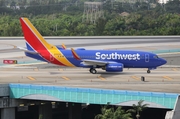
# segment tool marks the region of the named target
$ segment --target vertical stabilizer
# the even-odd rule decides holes
[[[38,51],[41,50],[49,49],[51,46],[52,45],[48,44],[42,36],[37,30],[31,23],[27,18],[20,18],[20,22],[21,22],[22,29],[24,36],[24,37],[26,41],[33,49]]]
[[[47,61],[52,63],[54,64],[66,66],[70,66],[74,67],[74,66],[65,56],[57,47],[46,42],[46,41],[43,37],[32,24],[27,18],[20,18],[20,22],[22,27],[22,29],[26,43],[27,49],[36,52],[43,58]],[[64,46],[65,48],[65,45]]]

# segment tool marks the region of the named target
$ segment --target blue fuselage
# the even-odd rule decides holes
[[[82,60],[78,60],[74,58],[72,53],[71,50],[65,50],[59,49],[60,51],[64,56],[70,62],[77,67],[92,67],[90,66],[82,65],[83,60],[103,61],[107,62],[118,63],[122,63],[124,66],[124,68],[146,68],[153,69],[166,63],[166,62],[164,59],[160,58],[155,54],[148,52],[141,51],[127,50],[75,50],[75,51]],[[45,61],[43,57],[38,54],[34,54],[26,53],[27,56],[40,60]],[[57,54],[52,54],[55,55],[59,55]],[[100,66],[95,66],[98,67],[102,67]],[[49,62],[48,60],[47,62]]]

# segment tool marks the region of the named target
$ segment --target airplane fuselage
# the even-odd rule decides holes
[[[124,65],[124,68],[148,68],[153,69],[163,64],[164,62],[154,54],[149,52],[140,51],[128,50],[76,50],[76,52],[82,60],[80,62],[79,60],[78,60],[73,57],[71,50],[64,50],[60,49],[58,50],[62,53],[56,53],[49,55],[37,54],[33,55],[35,54],[26,53],[27,56],[40,60],[50,62],[56,64],[54,61],[55,61],[55,57],[59,61],[67,60],[69,62],[73,64],[70,66],[83,67],[93,67],[86,64],[82,64],[82,61],[84,59],[92,60],[103,61],[121,63]],[[49,61],[48,61],[44,59],[49,59]],[[67,66],[64,62],[63,64]]]

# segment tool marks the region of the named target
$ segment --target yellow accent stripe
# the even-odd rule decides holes
[[[101,76],[98,76],[98,78],[102,80],[107,80]]]
[[[135,76],[131,76],[133,79],[139,80],[141,79]]]
[[[30,76],[26,77],[31,80],[35,80],[36,79]]]
[[[163,76],[163,78],[170,80],[172,80],[172,78],[168,76]]]
[[[55,58],[60,62],[67,66],[75,67],[72,63],[67,60],[62,53],[56,46],[52,45],[51,45],[48,43],[46,41],[42,36],[37,30],[31,23],[27,18],[24,18],[24,20],[26,23],[31,29],[38,38],[46,48],[54,57]],[[58,55],[55,55],[56,54]]]
[[[74,67],[76,67],[71,63],[70,63],[62,53],[60,50],[58,50],[56,46],[52,46],[54,47],[48,50],[54,55],[54,56],[57,60],[67,66]]]
[[[71,80],[67,77],[63,76],[61,77],[66,80]]]

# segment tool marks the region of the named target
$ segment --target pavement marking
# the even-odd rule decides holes
[[[131,76],[131,78],[138,80],[140,80],[140,78],[135,76]]]
[[[163,76],[163,78],[170,80],[172,80],[172,78],[168,76]]]
[[[23,66],[30,66],[38,64],[47,64],[47,62],[36,62],[38,63],[34,63],[22,64],[14,64],[3,66],[6,67],[10,67]]]
[[[26,56],[17,56],[19,57],[14,57],[17,58],[29,58]]]
[[[26,77],[31,80],[36,80],[36,79],[30,76]]]
[[[6,43],[1,43],[3,44],[12,46],[14,47],[9,49],[14,49],[18,47],[12,44]]]
[[[61,77],[66,80],[70,80],[68,77],[64,76]]]
[[[37,68],[35,68],[34,71],[39,71],[39,69]]]
[[[179,71],[175,68],[172,68],[173,71]]]
[[[98,76],[98,78],[102,80],[107,80],[101,76]]]
[[[65,71],[62,69],[57,69],[60,71]]]

